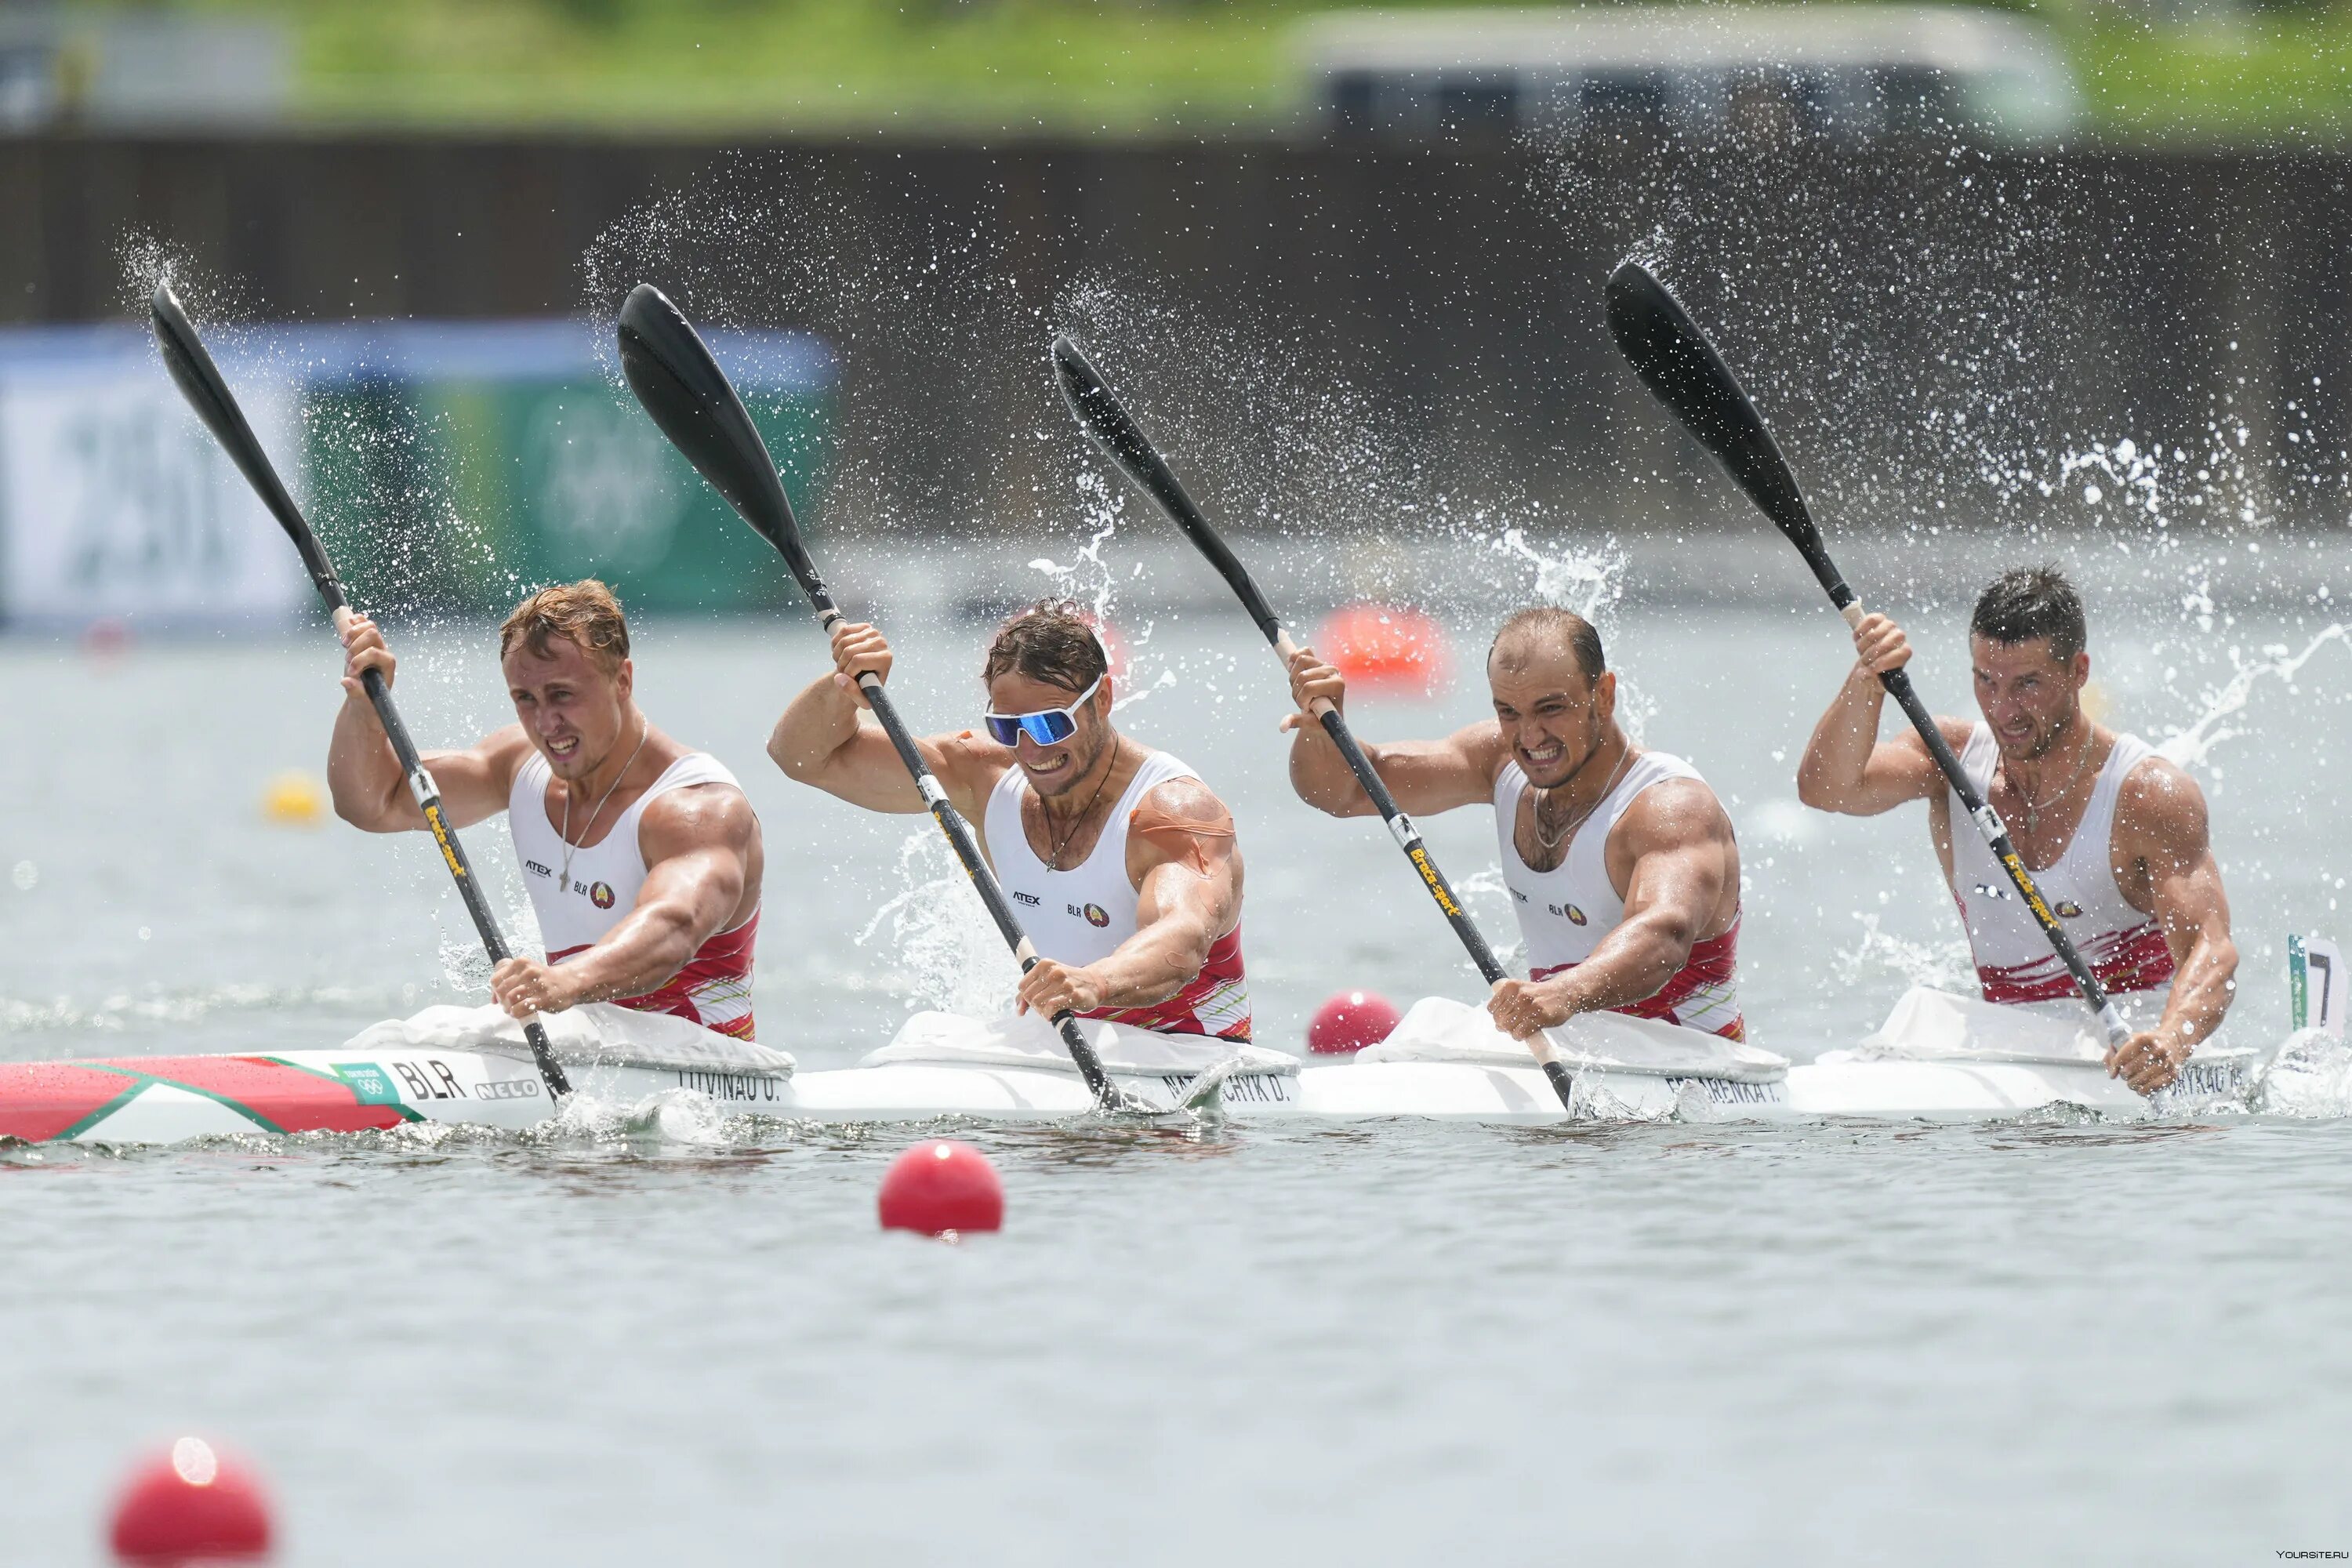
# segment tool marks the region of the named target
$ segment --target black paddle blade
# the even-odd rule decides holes
[[[345,603],[341,587],[318,541],[269,461],[218,368],[194,329],[168,281],[158,285],[151,300],[152,328],[164,364],[190,405],[226,451],[297,547],[313,580],[331,608]]]
[[[1051,347],[1059,389],[1082,429],[1130,481],[1179,525],[1223,575],[1269,642],[1279,639],[1280,626],[1249,574],[1172,474],[1162,458],[1068,334],[1057,334]]]
[[[659,428],[741,517],[774,545],[803,588],[812,597],[823,592],[821,584],[802,542],[795,521],[774,464],[743,404],[695,329],[658,289],[642,282],[629,293],[619,315],[617,332],[622,366],[630,387]]]
[[[1829,555],[1795,478],[1751,399],[1712,344],[1669,290],[1641,263],[1629,259],[1620,263],[1605,286],[1607,322],[1613,337],[1644,384],[1723,465],[1733,479],[1801,553],[1840,609],[1853,597]]]

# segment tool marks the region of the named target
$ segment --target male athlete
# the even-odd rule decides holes
[[[2195,1046],[2217,1029],[2233,996],[2237,957],[2222,882],[2210,847],[2206,803],[2196,783],[2137,738],[2095,724],[2081,705],[2090,668],[2084,609],[2075,590],[2054,567],[2008,571],[1982,593],[1971,616],[1969,643],[1980,721],[1940,717],[1936,722],[1977,789],[2000,816],[2043,899],[2104,987],[2119,999],[2167,990],[2160,1021],[2106,1054],[2110,1072],[2144,1095],[2170,1083]],[[1914,731],[1881,742],[1882,673],[1905,667],[1912,653],[1902,629],[1883,615],[1865,615],[1853,629],[1858,659],[1816,728],[1798,773],[1799,797],[1808,805],[1845,815],[1875,816],[1914,800],[1927,801],[1932,839],[1964,921],[1985,1000],[2006,1004],[2057,1002],[2077,994],[2071,978]]]
[[[1186,764],[1121,734],[1111,721],[1114,689],[1102,643],[1074,605],[1046,601],[1014,616],[998,631],[984,658],[985,732],[934,736],[916,743],[956,810],[977,826],[987,858],[1042,959],[1019,982],[1018,1009],[1050,1017],[1065,1010],[1132,1027],[1247,1041],[1251,1021],[1240,942],[1243,869],[1229,811]],[[927,808],[856,682],[866,671],[887,680],[893,660],[887,643],[872,626],[842,622],[832,631],[834,670],[797,695],[775,724],[768,752],[788,776],[877,812],[917,814]]]
[[[1607,1010],[1670,1022],[1738,1040],[1744,1036],[1735,979],[1741,890],[1738,852],[1730,821],[1706,783],[1682,759],[1634,746],[1615,721],[1617,676],[1607,668],[1599,634],[1585,618],[1563,609],[1535,606],[1507,618],[1491,646],[1486,667],[1495,716],[1439,740],[1364,747],[1400,806],[1416,816],[1486,804],[1495,809],[1501,861],[1530,966],[1530,978],[1496,984],[1486,1006],[1499,1029],[1524,1041],[1581,1013]],[[1346,686],[1339,672],[1303,647],[1290,660],[1296,711],[1283,724],[1297,731],[1290,759],[1291,783],[1305,802],[1337,816],[1370,815],[1375,808],[1310,709],[1318,698],[1342,704]]]
[[[495,731],[468,750],[425,754],[451,825],[462,827],[504,810],[550,957],[507,959],[493,970],[493,997],[517,1019],[598,1001],[675,1015],[738,1038],[752,1037],[751,981],[763,863],[760,825],[733,775],[713,758],[655,731],[633,700],[634,671],[622,607],[601,581],[546,587],[527,597],[500,626],[500,663],[520,722]],[[346,650],[345,700],[333,727],[327,773],[338,816],[371,833],[426,827],[362,683],[371,668],[393,681],[396,663],[373,621],[346,609],[336,619]]]

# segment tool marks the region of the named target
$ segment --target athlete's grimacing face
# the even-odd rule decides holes
[[[2063,734],[2079,708],[2081,691],[2089,676],[2089,654],[2078,652],[2070,662],[2059,661],[2047,637],[2004,644],[1980,635],[1970,636],[1975,696],[2003,757],[2031,762],[2046,755]]]
[[[576,644],[562,637],[550,637],[544,658],[520,642],[500,660],[519,721],[557,777],[569,781],[583,776],[608,757],[624,735],[633,687],[633,664],[625,658],[616,672],[608,674]]]
[[[1041,796],[1059,796],[1076,786],[1091,770],[1115,737],[1109,720],[1114,683],[1107,677],[1076,716],[1076,727],[1067,741],[1041,746],[1024,732],[1016,737],[1013,752],[1030,784]],[[1009,670],[987,683],[988,709],[995,713],[1020,715],[1068,707],[1079,694],[1074,689]]]
[[[1596,680],[1585,676],[1571,649],[1524,643],[1489,655],[1488,671],[1493,704],[1504,742],[1531,784],[1540,788],[1557,787],[1574,774],[1601,744],[1613,718],[1616,679],[1613,671],[1603,672]]]

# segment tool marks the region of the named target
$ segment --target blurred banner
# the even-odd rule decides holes
[[[597,359],[604,339],[576,321],[467,323],[409,322],[214,331],[207,337],[257,431],[341,566],[357,603],[375,610],[502,612],[530,584],[592,574],[609,580],[634,610],[727,611],[782,601],[786,584],[770,552],[677,455]],[[215,443],[187,411],[141,329],[110,325],[0,331],[0,618],[10,626],[68,629],[114,618],[152,626],[211,626],[286,620],[313,603],[295,553]],[[805,333],[714,332],[712,348],[741,389],[807,527],[834,378],[830,353]]]

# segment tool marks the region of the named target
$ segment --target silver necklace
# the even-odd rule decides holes
[[[1531,814],[1534,835],[1540,849],[1547,858],[1572,837],[1575,833],[1609,796],[1633,758],[1629,748],[1592,804],[1569,822],[1556,835],[1547,837],[1542,820],[1542,803],[1549,798],[1550,789],[1538,788],[1538,798]]]
[[[641,725],[640,739],[628,759],[595,805],[583,827],[583,837],[591,831],[603,808],[640,754],[649,734],[649,721]],[[559,835],[564,846],[560,879],[561,888],[568,890],[571,887],[570,869],[578,847],[569,838],[569,824],[572,801],[572,788],[567,781],[562,825]]]
[[[2039,801],[2032,800],[2015,781],[2011,781],[2022,801],[2024,825],[2029,835],[2036,833],[2042,812],[2069,797],[2081,782],[2086,768],[2091,743],[2091,737],[2087,733],[2074,772],[2064,787],[2053,795]]]

